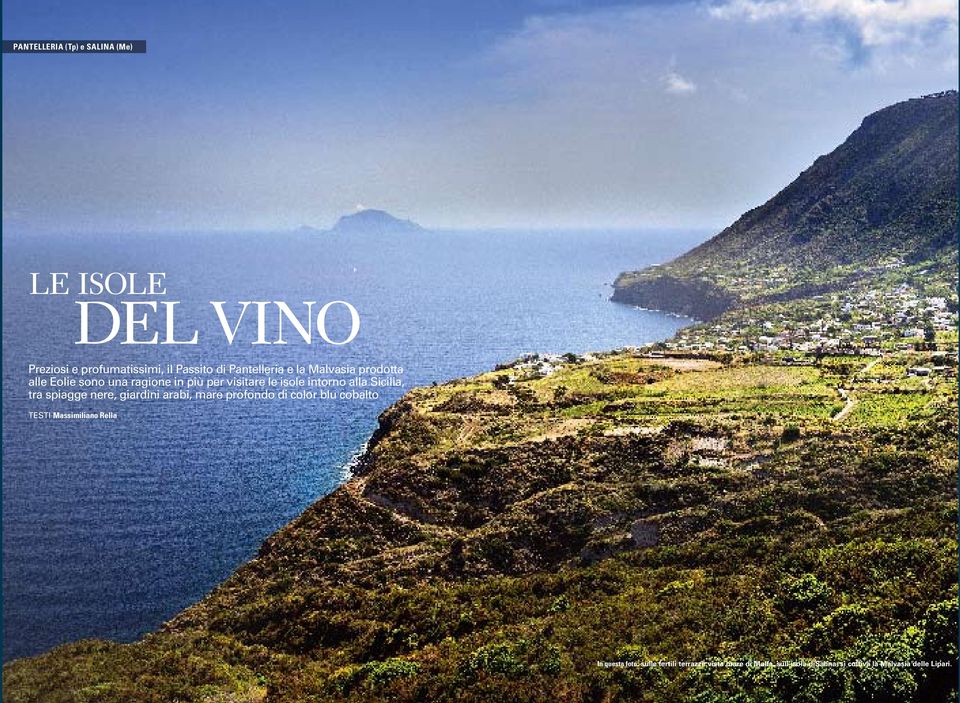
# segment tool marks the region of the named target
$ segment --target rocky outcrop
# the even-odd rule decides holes
[[[687,279],[669,275],[635,276],[621,273],[614,285],[613,301],[687,316],[701,320],[709,320],[718,316],[736,305],[738,301],[736,296],[707,281],[696,279]]]

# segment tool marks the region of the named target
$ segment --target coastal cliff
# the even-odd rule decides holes
[[[735,306],[738,301],[737,296],[706,280],[651,273],[641,276],[631,273],[621,273],[614,282],[613,301],[645,308],[664,311],[682,315],[701,320],[711,320]]]

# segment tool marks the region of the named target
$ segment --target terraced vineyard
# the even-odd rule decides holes
[[[138,644],[80,643],[5,667],[4,701],[340,701],[503,700],[503,692],[528,701],[940,701],[956,696],[956,367],[919,379],[905,370],[931,361],[930,354],[785,359],[781,356],[667,355],[625,351],[582,358],[529,358],[480,376],[413,391],[382,416],[381,427],[356,476],[269,540],[257,556],[211,595]],[[860,666],[864,662],[943,662],[935,667]],[[822,662],[817,667],[749,665],[753,661],[790,662],[806,659]],[[699,666],[643,666],[651,661],[700,662]]]

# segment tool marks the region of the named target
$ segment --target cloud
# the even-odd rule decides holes
[[[956,31],[958,20],[958,6],[954,0],[726,0],[708,7],[712,17],[723,19],[739,19],[755,22],[784,20],[820,26],[843,40],[852,58],[857,62],[866,58],[872,49],[897,45],[926,43],[933,37],[948,31]]]
[[[671,5],[627,5],[530,17],[516,30],[498,37],[484,52],[478,88],[485,93],[484,106],[473,105],[452,130],[433,127],[426,138],[449,132],[462,142],[442,149],[457,156],[458,171],[438,168],[449,201],[455,188],[487,215],[515,213],[522,209],[565,223],[705,224],[731,221],[742,211],[763,201],[796,176],[814,157],[835,147],[868,113],[892,102],[953,86],[956,82],[956,46],[947,32],[935,36],[905,60],[899,47],[878,48],[863,70],[849,71],[832,35],[823,41],[819,27],[799,27],[796,21],[718,20],[705,0]]]
[[[696,92],[697,88],[696,84],[685,78],[675,71],[672,71],[664,77],[665,88],[668,93],[679,95],[688,95]]]

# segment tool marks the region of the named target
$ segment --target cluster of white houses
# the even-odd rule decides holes
[[[871,290],[851,291],[795,302],[785,312],[774,306],[736,312],[683,331],[665,345],[668,349],[690,351],[777,352],[880,354],[885,351],[931,348],[937,344],[942,349],[956,349],[956,336],[942,333],[956,332],[958,321],[956,302],[943,297],[923,296],[916,288],[902,283],[891,291]]]

